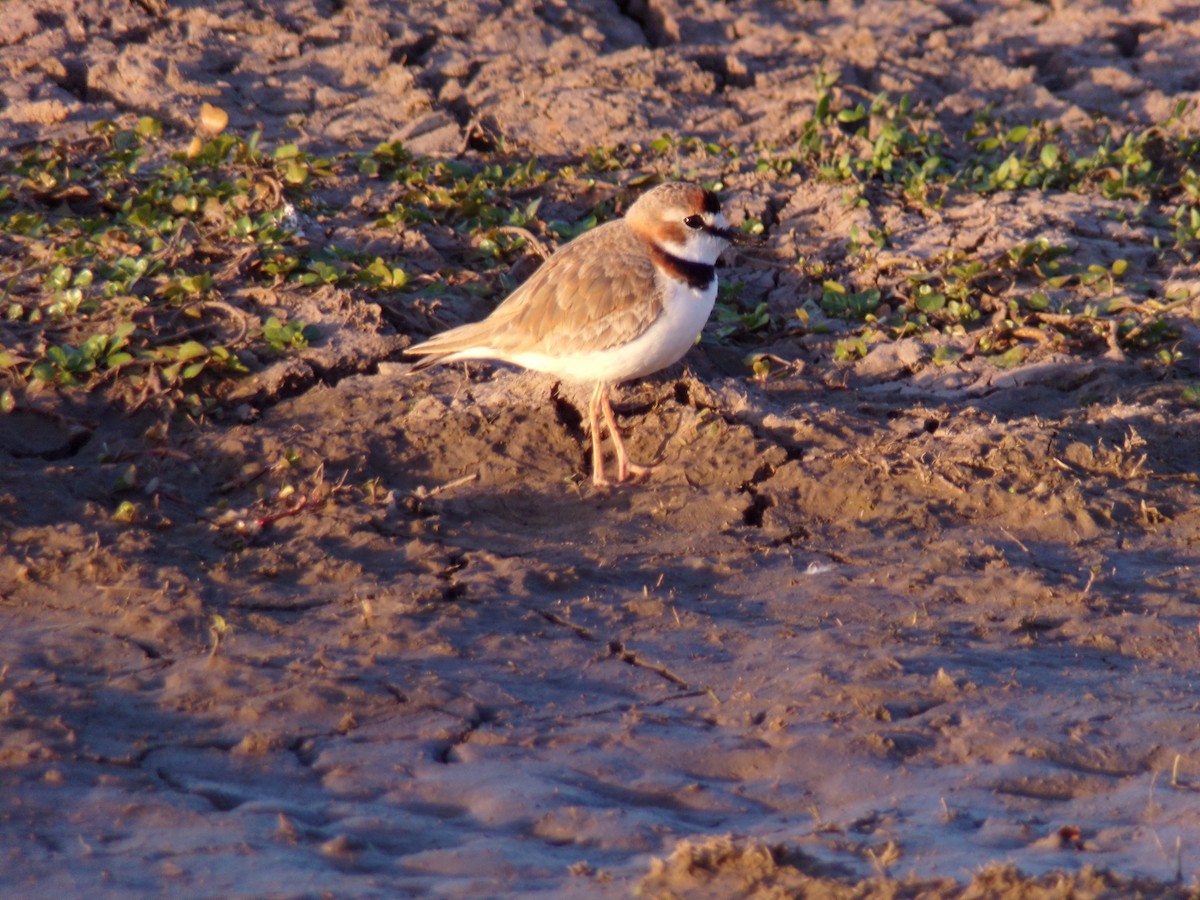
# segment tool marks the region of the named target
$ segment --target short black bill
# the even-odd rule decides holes
[[[746,234],[740,230],[730,227],[721,227],[705,225],[703,230],[709,234],[727,241],[733,244],[741,244],[754,241],[756,238]]]

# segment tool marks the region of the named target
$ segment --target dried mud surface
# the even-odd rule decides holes
[[[1178,386],[1134,361],[1047,351],[1018,369],[934,365],[920,341],[882,345],[854,366],[832,362],[832,341],[809,336],[773,349],[804,364],[795,376],[754,384],[714,345],[700,345],[681,368],[625,388],[618,409],[635,457],[664,461],[649,483],[598,494],[588,487],[577,405],[540,378],[478,366],[405,375],[394,354],[408,337],[366,300],[346,290],[308,298],[337,335],[248,393],[242,423],[181,424],[148,456],[139,420],[65,394],[50,415],[0,419],[0,864],[8,890],[25,895],[333,895],[730,896],[736,893],[899,889],[885,875],[949,896],[976,875],[976,890],[1062,893],[1057,875],[1027,882],[985,864],[1012,865],[1033,879],[1063,869],[1093,894],[1180,894],[1200,873],[1200,543],[1200,410],[1181,402]],[[1069,126],[1099,114],[1124,123],[1159,121],[1200,86],[1200,18],[1188,3],[548,3],[51,3],[10,4],[0,24],[0,141],[79,135],[94,120],[149,113],[188,129],[202,101],[220,102],[237,126],[336,150],[400,139],[421,153],[459,153],[475,121],[523,151],[550,156],[675,132],[752,142],[793,138],[819,65],[868,90],[910,91],[950,123],[988,103]],[[1147,257],[1145,237],[1122,230],[1088,197],[1000,196],[920,222],[893,210],[892,243],[914,253],[1053,233],[1099,260]],[[733,215],[773,211],[772,242],[817,257],[842,253],[854,218],[835,189],[798,178],[789,192],[769,194],[749,175],[728,185]],[[132,528],[111,521],[114,474],[133,457],[161,500],[152,518]],[[725,270],[783,309],[812,285],[731,252]],[[287,483],[297,488],[286,515],[255,530],[258,497]],[[1195,379],[1196,327],[1184,319],[1184,376]],[[1154,276],[1194,285],[1194,271]]]

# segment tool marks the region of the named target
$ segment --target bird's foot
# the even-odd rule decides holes
[[[653,465],[643,465],[630,462],[628,459],[621,459],[618,463],[618,481],[622,482],[630,479],[639,480],[646,478],[653,474],[658,467]]]

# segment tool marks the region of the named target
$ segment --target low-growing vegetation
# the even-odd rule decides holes
[[[1177,125],[1185,105],[1160,126],[1119,135],[1107,129],[1073,135],[1035,123],[1011,126],[986,109],[964,135],[945,134],[920,103],[840,88],[837,77],[820,73],[811,115],[792,148],[760,148],[746,157],[731,145],[665,135],[642,145],[602,148],[552,165],[498,151],[482,161],[417,156],[398,143],[382,143],[369,152],[319,158],[290,143],[268,148],[259,134],[230,135],[223,112],[205,105],[197,135],[169,134],[157,119],[99,123],[84,143],[50,142],[0,156],[0,313],[3,410],[27,390],[104,388],[129,409],[152,404],[197,415],[217,409],[230,381],[318,339],[318,330],[289,312],[278,291],[316,291],[330,286],[374,295],[393,305],[398,297],[445,297],[448,282],[496,299],[514,286],[506,271],[519,256],[569,239],[620,211],[606,201],[572,222],[541,217],[542,196],[557,183],[592,184],[632,168],[646,174],[624,179],[631,195],[658,177],[694,178],[719,191],[731,176],[751,172],[797,191],[809,177],[850,187],[846,202],[865,207],[939,207],[954,193],[1093,192],[1112,204],[1112,214],[1145,229],[1161,270],[1193,261],[1200,239],[1200,138]],[[1041,238],[989,255],[957,249],[885,268],[875,264],[881,251],[901,252],[885,229],[852,227],[844,257],[806,261],[814,290],[798,299],[794,317],[778,316],[735,281],[723,290],[707,338],[754,346],[794,330],[850,330],[836,344],[835,359],[854,360],[879,341],[920,334],[973,334],[975,350],[1011,366],[1040,344],[1136,355],[1169,367],[1181,357],[1169,314],[1192,299],[1187,288],[1169,290],[1122,258],[1105,265],[1075,263],[1071,246]],[[462,248],[454,262],[473,275],[415,269],[408,260],[357,251],[346,242],[321,238],[346,212],[331,198],[334,189],[363,197],[374,218],[356,223],[384,234],[410,229],[448,233]],[[770,234],[764,221],[748,217],[742,227],[751,235]],[[954,363],[965,351],[939,347],[935,363]]]

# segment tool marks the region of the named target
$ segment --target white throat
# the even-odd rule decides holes
[[[684,241],[659,240],[658,245],[667,253],[683,260],[711,265],[715,264],[722,251],[727,247],[729,242],[702,229],[688,232]],[[719,213],[713,218],[712,225],[719,228],[727,228],[728,224],[723,214]]]

